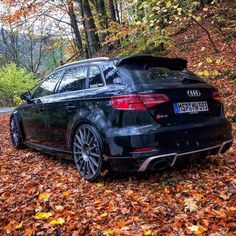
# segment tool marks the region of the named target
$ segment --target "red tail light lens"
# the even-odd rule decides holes
[[[154,107],[159,104],[164,103],[169,101],[169,99],[166,95],[162,94],[130,94],[132,95],[115,96],[111,97],[111,99],[112,107],[119,110],[145,110],[145,109]]]
[[[218,102],[222,103],[222,99],[220,94],[217,90],[216,92],[213,92],[213,96],[214,100],[218,101]]]

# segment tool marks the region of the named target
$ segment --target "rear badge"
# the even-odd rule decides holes
[[[188,90],[187,93],[189,97],[200,97],[201,96],[201,92],[198,90]]]
[[[156,115],[156,119],[168,118],[167,117],[169,116],[167,115],[158,115],[160,114]]]

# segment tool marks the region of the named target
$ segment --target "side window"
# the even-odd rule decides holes
[[[121,84],[126,85],[125,81],[124,81],[114,68],[114,65],[112,63],[108,63],[103,65],[103,71],[105,79],[107,84]]]
[[[86,80],[87,74],[87,67],[80,66],[82,67],[78,67],[70,69],[69,69],[66,71],[64,76],[59,87],[58,92],[59,93],[67,92],[72,91],[80,90],[85,89]]]
[[[41,85],[37,88],[33,96],[33,98],[36,98],[51,95],[54,91],[55,87],[57,83],[61,77],[62,73],[62,71],[59,71],[51,75],[43,81]]]
[[[91,66],[89,69],[89,87],[91,88],[95,88],[104,86],[104,83],[102,77],[101,72],[98,66]]]

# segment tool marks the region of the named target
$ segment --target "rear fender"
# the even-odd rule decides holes
[[[101,109],[96,109],[92,112],[87,110],[85,111],[79,111],[74,118],[74,119],[70,126],[69,127],[67,135],[68,137],[68,141],[67,145],[69,149],[70,148],[72,147],[73,139],[75,132],[78,126],[82,124],[89,124],[95,127],[101,136],[104,142],[105,134],[105,130],[107,130],[110,126],[110,124],[108,123],[104,113]]]

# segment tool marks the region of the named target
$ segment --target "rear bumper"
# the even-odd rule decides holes
[[[192,124],[156,129],[155,133],[151,132],[148,128],[145,133],[142,129],[142,134],[133,134],[128,130],[126,134],[121,136],[108,137],[107,140],[109,151],[108,156],[110,156],[110,162],[114,171],[144,171],[151,168],[159,163],[165,166],[173,166],[178,159],[195,154],[213,155],[219,153],[225,152],[232,144],[232,131],[230,122],[226,119],[218,119],[210,121],[203,122],[196,124]],[[154,147],[154,150],[147,152],[135,152],[134,149],[143,147]]]
[[[171,160],[171,163],[170,161],[169,166],[174,166],[176,162],[179,157],[185,157],[183,156],[193,155],[197,153],[199,154],[204,153],[211,155],[223,153],[229,149],[232,144],[232,140],[229,140],[224,142],[220,145],[218,145],[206,148],[200,149],[182,153],[170,153],[162,155],[149,157],[145,160],[139,168],[138,171],[141,172],[147,170],[153,162],[155,162],[160,159],[166,158]]]

